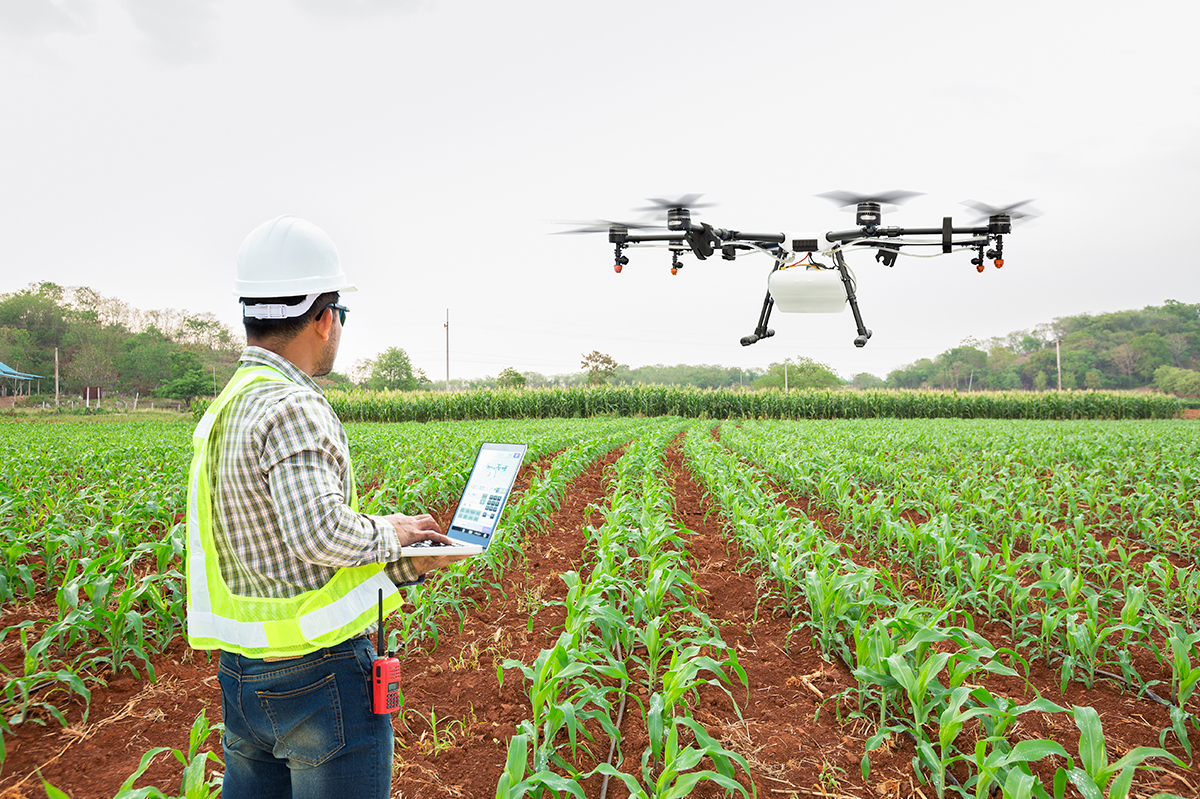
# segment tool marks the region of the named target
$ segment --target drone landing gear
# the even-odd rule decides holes
[[[865,328],[857,302],[853,280],[850,276],[847,265],[840,250],[835,250],[834,259],[846,292],[846,296],[855,320],[858,335],[853,342],[856,347],[863,348],[872,335],[872,331]]]
[[[774,304],[774,300],[769,291],[765,297],[758,324],[753,334],[741,338],[740,342],[742,346],[749,346],[762,339],[774,336],[775,331],[766,327]]]

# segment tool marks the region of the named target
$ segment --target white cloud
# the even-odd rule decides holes
[[[302,9],[322,16],[336,18],[365,17],[411,11],[425,4],[425,0],[293,0],[295,4]]]
[[[92,28],[94,19],[94,6],[85,0],[4,0],[0,5],[0,32],[18,36],[39,37],[59,33],[77,33],[86,32]]]
[[[173,0],[167,3],[160,0],[124,0],[124,6],[137,27],[148,39],[152,54],[168,62],[182,62],[200,60],[212,54],[215,49],[215,26],[218,16],[215,7],[218,0]]]

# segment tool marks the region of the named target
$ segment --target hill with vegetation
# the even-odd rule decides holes
[[[19,372],[43,376],[32,383],[4,380],[0,392],[53,394],[56,348],[63,396],[79,396],[86,387],[100,387],[105,393],[181,399],[210,395],[232,375],[245,340],[211,315],[169,309],[144,312],[86,287],[66,287],[43,281],[0,297],[0,362]],[[1132,389],[1152,387],[1183,396],[1200,396],[1200,305],[1167,300],[1163,305],[1129,311],[1068,317],[983,342],[969,340],[932,358],[925,358],[895,370],[884,379],[864,373],[848,381],[857,388],[1037,391],[1059,387],[1070,389]],[[563,387],[592,383],[718,388],[757,388],[822,389],[846,384],[830,367],[805,357],[786,358],[763,369],[687,364],[629,367],[595,351],[584,359],[579,373],[549,376],[507,368],[498,377],[454,382],[454,389]],[[413,366],[403,348],[390,347],[377,357],[355,363],[348,377],[333,373],[322,383],[372,389],[425,390],[444,387]]]
[[[1163,305],[1096,315],[1082,315],[1059,318],[1050,323],[983,342],[968,341],[933,358],[925,358],[888,374],[887,387],[970,390],[1041,390],[1058,388],[1060,372],[1062,389],[1131,389],[1151,386],[1186,395],[1200,392],[1200,305],[1169,300]]]
[[[172,309],[141,311],[116,298],[106,297],[87,287],[69,288],[45,281],[0,297],[0,361],[18,372],[41,376],[40,380],[18,383],[6,380],[5,392],[54,394],[55,360],[57,349],[60,390],[65,397],[81,395],[86,387],[99,387],[106,396],[115,393],[186,400],[213,392],[213,385],[223,385],[233,373],[244,341],[210,314],[194,314]]]

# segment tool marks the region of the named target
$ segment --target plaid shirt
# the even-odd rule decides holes
[[[349,506],[351,487],[349,444],[342,424],[314,381],[284,358],[268,350],[250,346],[241,354],[241,364],[271,367],[295,382],[255,382],[229,404],[214,428],[221,446],[212,448],[210,472],[213,476],[214,539],[224,580],[233,594],[284,599],[324,586],[340,567],[387,562],[386,572],[397,585],[418,580],[411,562],[402,556],[393,526],[385,518],[352,512]]]

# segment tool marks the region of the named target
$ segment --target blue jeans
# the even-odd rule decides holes
[[[222,652],[218,674],[222,695],[225,771],[222,795],[225,799],[318,799],[324,797],[389,797],[394,743],[391,715],[375,715],[371,709],[370,678],[375,651],[369,638],[361,637],[294,659],[270,662]]]

